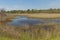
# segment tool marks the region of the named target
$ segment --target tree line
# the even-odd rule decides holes
[[[36,10],[38,9],[33,9],[21,10],[12,10],[8,11],[2,10],[2,12],[11,13],[60,13],[60,9],[55,9],[49,8],[51,9],[44,9]]]

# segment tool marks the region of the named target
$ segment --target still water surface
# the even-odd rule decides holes
[[[57,19],[43,19],[33,18],[29,18],[25,16],[17,16],[13,19],[11,19],[12,21],[8,23],[8,25],[13,26],[18,26],[31,25],[35,25],[41,23],[39,24],[48,23],[56,23],[60,24],[60,19],[56,18]]]

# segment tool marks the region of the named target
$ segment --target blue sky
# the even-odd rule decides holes
[[[60,8],[60,0],[0,0],[0,8],[3,8],[9,10],[18,10],[21,9],[19,10],[31,9],[42,9],[55,8]]]

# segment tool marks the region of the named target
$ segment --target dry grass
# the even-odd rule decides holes
[[[12,17],[10,18],[17,16],[22,16],[22,15],[33,18],[60,18],[60,14],[54,14],[42,13],[30,14],[21,14],[15,13],[17,14],[7,14]]]
[[[48,23],[49,24],[35,25],[35,26],[30,26],[28,29],[21,29],[21,28],[11,27],[7,25],[1,24],[5,26],[1,27],[1,25],[0,25],[0,35],[1,37],[0,37],[1,40],[15,40],[16,39],[16,40],[56,40],[57,39],[57,40],[60,40],[60,36],[59,35],[60,35],[60,25],[59,24],[51,24],[51,23]],[[47,27],[47,29],[45,29]],[[19,29],[18,31],[17,29]],[[1,29],[1,28],[3,28]],[[22,30],[24,30],[22,31]],[[50,30],[50,31],[49,31]]]
[[[0,35],[1,37],[0,38],[1,40],[8,40],[8,39],[5,39],[9,37],[10,40],[12,40],[12,39],[15,40],[16,37],[16,40],[60,40],[60,24],[57,25],[57,24],[53,24],[53,23],[47,23],[47,24],[40,25],[39,24],[35,26],[33,26],[30,28],[26,30],[24,29],[19,28],[19,29],[21,29],[21,30],[17,30],[18,28],[15,28],[15,27],[10,27],[10,26],[3,24],[4,26],[2,27],[2,25],[0,21]],[[43,14],[9,14],[9,15],[7,15],[7,19],[14,18],[15,16],[25,15],[25,16],[32,17],[32,18],[35,18],[36,17],[36,18],[60,18],[60,14],[45,14],[43,13]],[[47,30],[45,30],[45,27],[47,27]],[[22,30],[24,30],[24,31],[22,32]],[[52,30],[49,32],[49,30]],[[3,28],[1,29],[1,28]],[[28,31],[28,30],[30,30]],[[3,35],[1,36],[1,35]],[[2,37],[3,36],[3,38]],[[43,27],[44,27],[44,28]],[[51,29],[50,29],[51,28]],[[20,31],[21,31],[21,32]],[[2,38],[2,39],[1,38]]]

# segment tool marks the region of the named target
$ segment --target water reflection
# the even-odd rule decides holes
[[[48,20],[43,19],[31,18],[25,17],[27,16],[18,16],[13,19],[11,19],[12,21],[7,24],[11,26],[20,26],[31,25],[35,25],[40,23],[40,24],[52,22],[50,23],[60,23],[60,19],[46,19]]]

